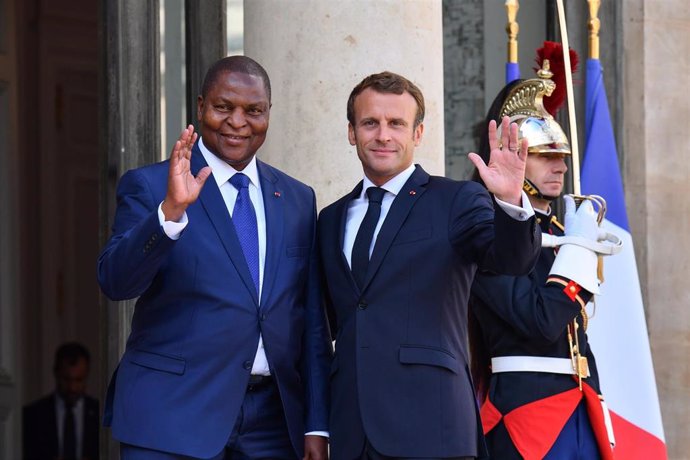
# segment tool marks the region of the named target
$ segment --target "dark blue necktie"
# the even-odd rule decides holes
[[[76,435],[75,422],[73,410],[73,404],[65,403],[65,412],[63,424],[63,460],[76,460]]]
[[[229,180],[232,185],[238,190],[237,198],[233,209],[232,220],[250,272],[257,294],[259,293],[259,255],[258,232],[256,214],[248,193],[249,178],[245,175],[241,173],[235,173]]]
[[[369,202],[365,216],[360,226],[356,236],[352,251],[351,260],[351,269],[358,286],[362,289],[365,280],[369,262],[369,252],[374,233],[381,213],[381,203],[386,190],[378,187],[369,187],[366,192]]]

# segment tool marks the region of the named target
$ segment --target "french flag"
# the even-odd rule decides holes
[[[511,82],[520,78],[520,71],[518,63],[514,62],[507,61],[505,64],[505,70],[506,84],[511,83]]]
[[[618,255],[604,258],[604,279],[587,332],[588,338],[596,359],[602,393],[610,410],[616,442],[614,453],[616,458],[630,460],[667,459],[666,447],[635,256],[627,216],[622,183],[600,61],[588,58],[586,72],[586,144],[581,176],[581,193],[601,195],[606,201],[608,209],[603,227],[623,239],[623,249]]]

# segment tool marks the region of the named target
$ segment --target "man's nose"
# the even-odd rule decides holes
[[[378,131],[377,136],[377,140],[382,143],[385,143],[391,140],[391,133],[390,129],[386,126],[384,125],[380,125]]]
[[[552,167],[554,172],[559,173],[565,173],[568,169],[567,164],[566,166],[565,158],[556,158],[553,160]]]
[[[240,128],[246,124],[246,118],[244,112],[240,108],[236,108],[230,112],[227,118],[227,122],[234,128]]]

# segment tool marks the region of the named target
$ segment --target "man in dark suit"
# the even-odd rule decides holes
[[[467,334],[467,303],[472,281],[478,267],[504,273],[526,273],[533,267],[541,242],[529,202],[521,191],[525,168],[526,144],[518,143],[516,127],[504,119],[499,140],[495,122],[488,126],[493,148],[488,166],[475,154],[469,154],[496,201],[478,184],[431,176],[413,162],[413,150],[420,144],[423,132],[424,100],[421,91],[404,77],[388,72],[368,76],[352,91],[348,104],[348,141],[356,147],[365,177],[352,192],[320,212],[318,229],[320,253],[325,276],[325,295],[335,317],[336,348],[331,370],[331,456],[333,460],[420,458],[473,458],[486,454],[482,434],[478,426],[478,413],[468,369]]]
[[[74,342],[63,343],[57,350],[54,363],[55,392],[23,407],[23,459],[28,460],[51,460],[55,459],[70,460],[82,459],[95,460],[99,458],[98,444],[99,430],[99,401],[86,395],[86,387],[90,364],[90,356],[88,350],[81,344]]]
[[[219,60],[208,71],[197,103],[201,137],[197,141],[192,125],[183,131],[168,161],[127,172],[120,180],[113,232],[98,261],[98,278],[104,294],[115,300],[138,297],[126,350],[109,387],[104,423],[112,426],[113,437],[121,442],[121,456],[125,459],[229,458],[320,459],[327,455],[327,375],[331,352],[330,339],[320,299],[315,242],[316,212],[314,190],[255,158],[268,130],[271,95],[269,79],[263,67],[248,57],[234,56]]]

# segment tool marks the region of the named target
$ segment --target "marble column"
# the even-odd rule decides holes
[[[687,427],[690,422],[690,359],[690,293],[686,286],[690,277],[688,217],[690,213],[690,168],[687,134],[690,130],[690,94],[687,90],[690,80],[690,4],[684,0],[632,0],[623,4],[624,62],[624,147],[626,153],[624,167],[627,201],[632,232],[638,242],[636,248],[641,277],[643,281],[648,324],[669,458],[687,458],[690,446]]]
[[[429,173],[442,175],[444,171],[443,80],[443,48],[441,0],[351,0],[335,2],[312,0],[254,0],[245,2],[245,54],[255,59],[265,67],[272,79],[273,95],[270,127],[267,140],[258,157],[315,187],[319,207],[323,207],[351,190],[363,175],[354,147],[350,146],[347,137],[346,103],[351,89],[367,75],[385,70],[402,74],[420,87],[426,98],[425,132],[422,143],[415,152],[416,159]]]
[[[160,161],[160,58],[159,5],[159,1],[142,2],[135,0],[107,0],[103,2],[101,16],[103,32],[101,36],[103,53],[101,74],[103,81],[100,120],[102,120],[101,139],[102,143],[100,189],[101,223],[100,242],[104,244],[112,227],[116,201],[116,183],[120,176],[129,169]],[[114,302],[101,295],[101,322],[100,326],[101,346],[98,358],[102,377],[101,388],[105,388],[122,355],[129,332],[135,300]],[[105,458],[118,458],[119,444],[104,429],[101,434],[101,453],[105,454]]]

